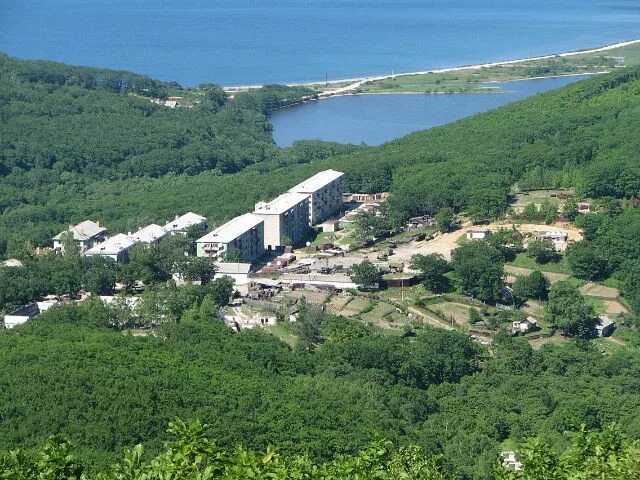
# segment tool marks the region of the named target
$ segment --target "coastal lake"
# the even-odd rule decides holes
[[[503,93],[415,94],[391,94],[339,96],[294,106],[274,112],[269,118],[274,128],[273,136],[277,144],[282,147],[290,146],[294,141],[316,139],[345,143],[377,145],[416,131],[445,124],[553,89],[561,87],[585,78],[587,76],[569,76],[565,77],[495,83],[489,85],[501,87]]]
[[[640,2],[634,0],[270,0],[0,0],[0,51],[23,58],[56,60],[74,64],[130,70],[162,80],[176,81],[188,87],[207,82],[228,85],[247,85],[300,82],[346,78],[435,69],[548,54],[603,45],[638,37],[640,30]]]

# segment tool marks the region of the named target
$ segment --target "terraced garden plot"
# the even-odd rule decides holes
[[[362,314],[361,317],[364,321],[371,322],[378,322],[388,315],[396,311],[395,307],[389,304],[383,303],[378,303],[372,311]]]
[[[439,312],[448,318],[454,317],[453,318],[456,325],[461,326],[468,324],[469,314],[469,305],[462,304],[449,302],[443,302],[437,304],[430,307],[430,310]]]
[[[367,307],[370,303],[370,299],[360,298],[355,298],[350,302],[349,302],[345,308],[340,311],[340,315],[345,316],[353,316],[358,314]]]
[[[346,307],[355,297],[349,296],[335,296],[330,300],[329,305],[332,311],[338,313]]]
[[[589,282],[580,288],[580,292],[585,296],[596,297],[608,300],[616,300],[620,294],[618,290],[614,288],[601,285],[591,282]]]

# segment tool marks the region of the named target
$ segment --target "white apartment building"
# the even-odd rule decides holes
[[[192,212],[189,212],[181,216],[176,216],[174,220],[168,222],[163,228],[173,235],[178,234],[186,235],[188,229],[193,226],[197,225],[205,229],[207,228],[207,218]]]
[[[78,245],[82,253],[105,240],[107,229],[99,225],[99,222],[94,222],[90,220],[86,220],[76,225],[70,225],[68,230],[59,233],[59,234],[52,238],[54,250],[64,251],[64,238],[65,234],[71,234],[73,239]]]
[[[139,243],[150,244],[157,244],[164,237],[170,233],[164,228],[156,224],[151,224],[140,229],[136,232],[128,235]]]
[[[129,254],[133,246],[138,243],[135,239],[127,235],[120,233],[95,246],[84,253],[87,256],[102,256],[110,258],[118,262],[125,262],[129,260]]]
[[[304,194],[309,196],[309,213],[311,224],[315,225],[320,223],[339,212],[343,204],[343,179],[344,173],[330,169],[320,172],[297,185],[289,190],[288,192]]]
[[[309,195],[298,193],[288,192],[267,203],[263,202],[256,203],[254,213],[264,220],[264,249],[270,251],[275,250],[279,247],[284,246],[283,241],[287,236],[293,245],[300,245],[305,241],[308,235],[310,226],[309,209]]]
[[[233,219],[197,240],[197,256],[202,257],[210,257],[218,259],[231,250],[236,250],[240,253],[242,262],[252,262],[264,253],[264,221],[262,217],[251,213],[247,213]]]

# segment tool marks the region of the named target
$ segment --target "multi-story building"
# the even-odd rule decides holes
[[[121,233],[114,236],[86,251],[83,255],[90,256],[101,256],[110,258],[118,262],[127,262],[129,259],[129,254],[134,245],[138,244],[138,241],[127,235]]]
[[[199,226],[205,231],[207,227],[207,219],[200,215],[190,212],[177,217],[162,227],[172,235],[179,234],[186,235],[188,229],[194,226]]]
[[[309,233],[310,222],[309,215],[309,195],[298,193],[288,192],[267,203],[261,202],[255,205],[254,214],[260,216],[264,221],[264,250],[271,251],[290,243],[295,246],[302,244],[306,239]]]
[[[129,236],[136,240],[138,243],[149,244],[158,244],[162,238],[170,233],[164,228],[156,224],[150,224],[140,229],[136,232],[132,234],[130,232]]]
[[[97,222],[87,220],[75,225],[70,225],[68,230],[59,233],[59,234],[52,238],[54,250],[60,251],[64,251],[64,239],[65,235],[71,235],[73,239],[79,247],[81,252],[82,253],[105,240],[107,229],[103,227]]]
[[[310,212],[309,213],[311,224],[314,225],[321,223],[328,218],[339,212],[343,204],[343,177],[344,173],[333,170],[327,170],[320,172],[297,185],[289,190],[290,192],[308,195]]]
[[[233,219],[197,240],[197,256],[202,257],[209,257],[220,259],[226,253],[234,250],[238,251],[242,261],[247,262],[252,262],[264,253],[264,221],[262,217],[251,213],[247,213]]]

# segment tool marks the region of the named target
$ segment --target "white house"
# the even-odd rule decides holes
[[[264,250],[264,219],[256,214],[248,213],[235,218],[200,238],[196,241],[197,249],[197,256],[202,257],[206,257],[219,258],[227,252],[234,250],[239,252],[242,261],[251,262],[263,254]]]
[[[488,230],[471,230],[466,233],[466,238],[469,240],[480,240],[484,239],[492,233]]]
[[[140,229],[136,232],[128,235],[139,243],[148,244],[157,244],[164,237],[170,233],[164,228],[156,224],[150,224]]]
[[[118,262],[124,262],[128,261],[130,252],[134,245],[138,243],[135,239],[124,234],[118,234],[112,237],[88,250],[84,254],[87,256],[102,256],[110,258]]]
[[[566,250],[566,244],[568,240],[568,233],[564,231],[548,231],[538,235],[537,238],[542,241],[550,241],[553,245],[555,250],[560,252]]]
[[[199,226],[205,230],[207,227],[207,218],[192,212],[189,212],[181,216],[176,216],[175,219],[164,225],[164,229],[171,233],[172,235],[177,234],[186,235],[188,229],[193,226]]]
[[[525,320],[513,322],[512,325],[512,333],[519,333],[523,334],[537,329],[538,327],[537,320],[529,315]]]
[[[5,328],[10,329],[18,325],[23,324],[41,313],[46,311],[58,303],[57,299],[44,301],[36,302],[23,306],[12,312],[4,316],[4,324]]]
[[[10,258],[10,259],[5,260],[2,262],[2,266],[5,267],[16,268],[23,267],[23,262],[17,259]]]
[[[218,262],[214,265],[218,268],[213,279],[218,279],[227,276],[233,279],[236,285],[247,285],[250,281],[251,263],[226,263]]]
[[[322,222],[336,213],[339,212],[343,205],[343,179],[344,173],[329,169],[318,173],[290,189],[289,192],[307,194],[309,198],[309,215],[311,224],[315,225]]]
[[[305,194],[288,192],[267,203],[263,202],[256,203],[254,213],[264,220],[264,249],[268,251],[275,250],[283,245],[283,241],[287,236],[294,246],[303,243],[308,236],[310,224],[309,209],[309,196]]]
[[[81,253],[83,253],[99,243],[103,242],[106,238],[106,228],[100,226],[99,222],[94,222],[90,220],[86,220],[76,225],[70,225],[68,230],[59,233],[59,234],[52,238],[54,250],[63,251],[64,247],[63,241],[65,234],[70,233],[79,246]]]
[[[614,321],[606,315],[600,314],[596,320],[595,328],[598,336],[603,337],[611,335],[615,329],[616,325]]]

